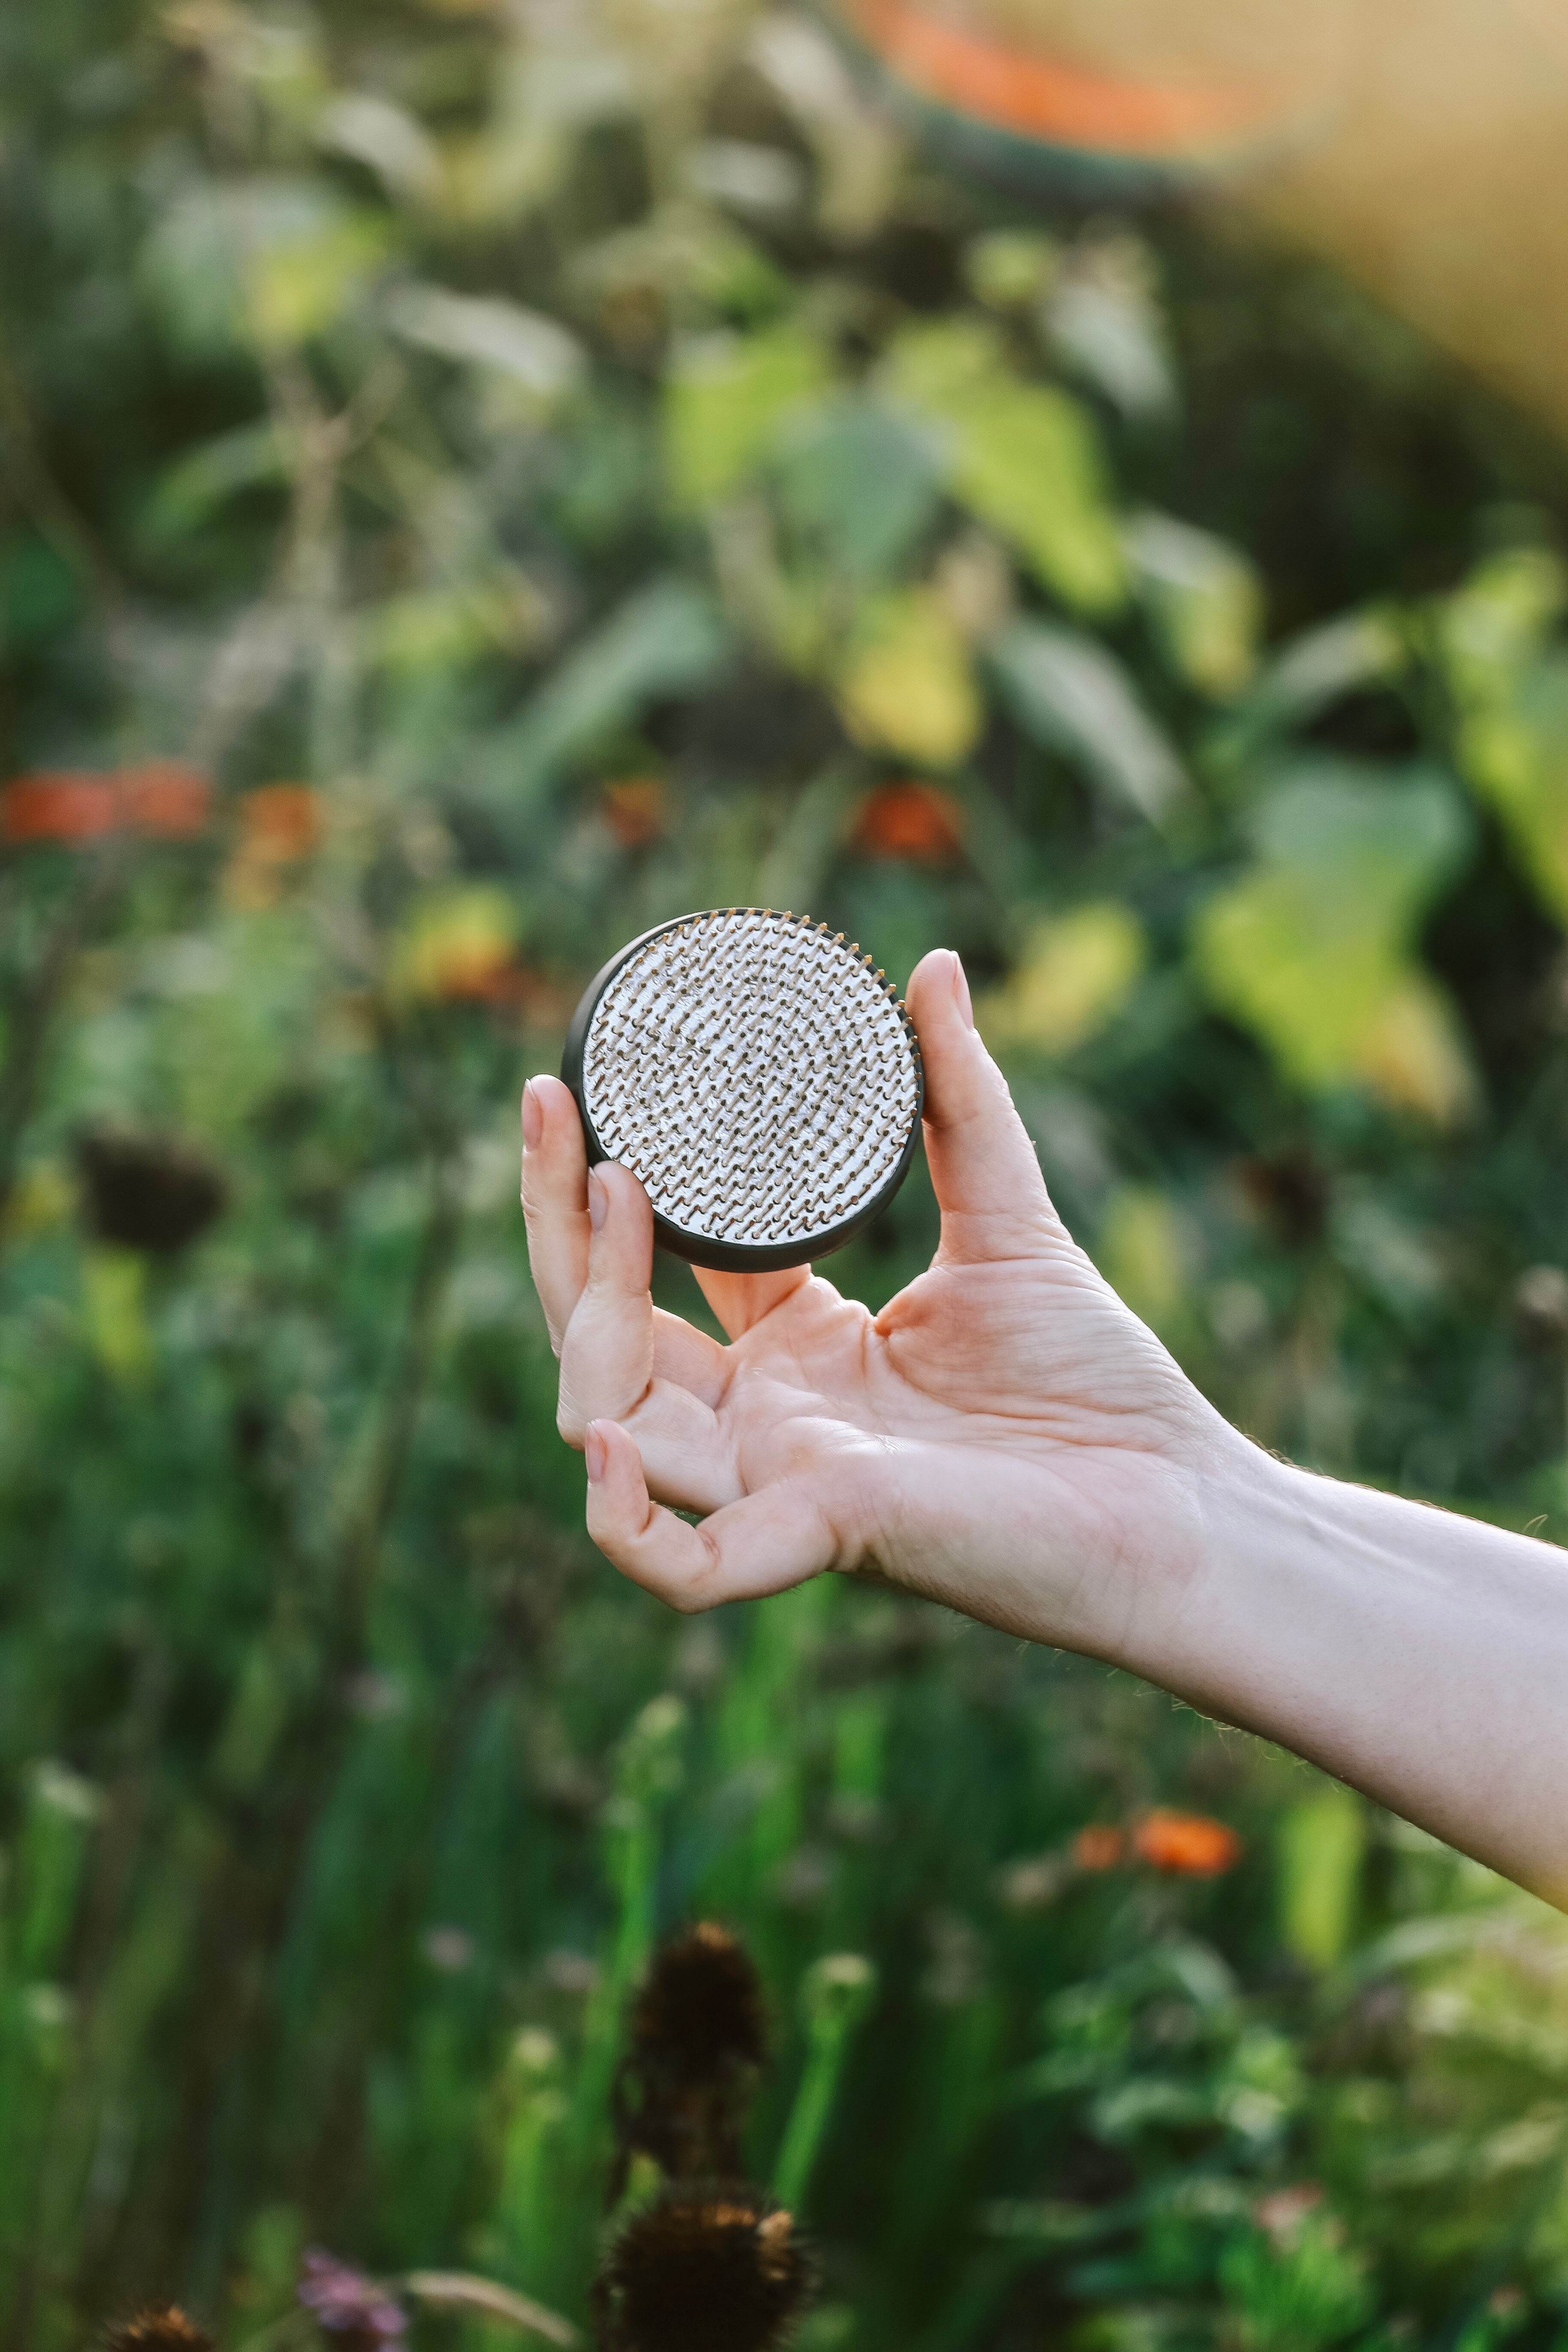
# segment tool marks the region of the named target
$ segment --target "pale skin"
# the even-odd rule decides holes
[[[1568,1565],[1558,1548],[1282,1465],[1228,1425],[1075,1245],[1049,1201],[1034,1150],[976,1028],[959,959],[939,949],[918,966],[906,994],[926,1072],[925,1147],[942,1223],[932,1265],[875,1315],[809,1270],[698,1276],[728,1346],[651,1304],[652,1213],[637,1177],[615,1164],[589,1171],[575,1101],[558,1078],[534,1078],[523,1096],[522,1194],[532,1270],[560,1363],[559,1427],[586,1458],[588,1531],[616,1569],[683,1612],[779,1591],[826,1570],[869,1575],[1016,1634],[1099,1657],[1158,1683],[1205,1712],[1276,1740],[1562,1907],[1568,1907]]]

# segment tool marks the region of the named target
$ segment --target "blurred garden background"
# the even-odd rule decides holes
[[[303,2341],[294,2287],[312,2244],[379,2273],[473,2272],[584,2325],[623,2009],[656,1937],[709,1916],[744,1934],[770,1988],[777,2045],[747,2162],[800,2196],[823,2273],[803,2352],[1547,2347],[1568,2332],[1568,1926],[1295,1762],[1115,1675],[829,1579],[771,1603],[681,1622],[615,1578],[587,1545],[517,1211],[517,1097],[604,956],[655,920],[716,903],[791,906],[843,928],[901,981],[926,947],[956,945],[1068,1223],[1222,1410],[1291,1458],[1568,1541],[1568,467],[1560,445],[1323,263],[1263,242],[1201,184],[1063,173],[899,100],[861,45],[795,9],[677,0],[52,0],[0,26],[0,2343],[64,2352],[147,2294],[178,2294],[234,2343]],[[879,1227],[828,1270],[878,1303],[930,1255],[935,1215],[920,1170]],[[515,2325],[426,2301],[410,2340],[487,2352]],[[827,1983],[857,1988],[839,2072],[811,2074]],[[831,2110],[805,2165],[800,2087]],[[660,1297],[700,1313],[689,1274],[661,1265]]]

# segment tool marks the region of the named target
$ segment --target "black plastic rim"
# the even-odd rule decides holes
[[[800,1242],[758,1245],[727,1243],[688,1232],[654,1211],[654,1241],[664,1251],[710,1271],[765,1272],[792,1267],[834,1253],[859,1236],[889,1203],[904,1181],[921,1133],[924,1097],[923,1067],[917,1037],[904,1015],[916,1071],[916,1107],[909,1135],[896,1165],[875,1195],[850,1217]],[[630,940],[601,968],[584,993],[568,1025],[560,1074],[574,1094],[582,1121],[590,1167],[609,1159],[594,1126],[585,1100],[584,1061],[588,1032],[601,996],[616,972],[651,940],[692,922],[727,915],[777,915],[776,909],[750,907],[696,910],[660,923]],[[780,919],[815,929],[808,918],[786,911]]]

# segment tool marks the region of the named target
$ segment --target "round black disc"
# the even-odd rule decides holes
[[[796,915],[742,908],[695,913],[659,926],[625,947],[590,983],[569,1029],[562,1073],[580,1104],[591,1162],[611,1159],[633,1170],[650,1196],[658,1244],[695,1264],[714,1269],[763,1271],[806,1262],[852,1240],[890,1200],[906,1172],[920,1129],[923,1085],[918,1045],[900,999],[857,945]]]

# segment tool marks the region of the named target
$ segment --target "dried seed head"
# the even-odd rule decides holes
[[[214,2339],[174,2305],[160,2305],[148,2307],[109,2330],[103,2339],[103,2352],[214,2352]]]
[[[198,1237],[220,1214],[227,1200],[227,1186],[222,1172],[187,1145],[170,1139],[99,1129],[79,1139],[77,1155],[90,1224],[100,1240],[160,1255],[174,1255]]]
[[[658,1952],[637,1998],[632,2020],[632,2046],[637,2057],[689,2081],[706,2079],[730,2065],[761,2066],[767,2055],[767,2022],[762,1987],[754,1964],[738,1939],[717,1923],[701,1923]]]
[[[767,2055],[766,2012],[759,1977],[743,1947],[725,1928],[705,1922],[668,1945],[657,1955],[633,2009],[626,2051],[615,2084],[614,2105],[620,2156],[608,2182],[610,2205],[619,2198],[634,2154],[647,2155],[672,2179],[723,2179],[742,2168],[741,2135],[757,2074]]]
[[[715,2182],[670,2188],[656,2204],[632,2218],[614,2244],[595,2291],[604,2352],[774,2352],[798,2318],[812,2290],[813,2266],[795,2233],[792,2217],[745,2184]]]

